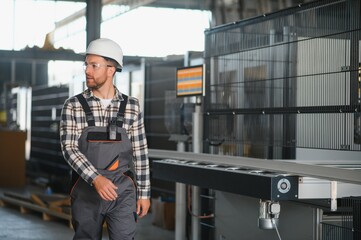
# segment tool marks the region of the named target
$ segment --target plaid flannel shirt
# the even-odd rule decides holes
[[[60,125],[60,135],[61,147],[64,158],[73,169],[87,182],[91,185],[95,177],[99,175],[97,170],[80,151],[78,147],[78,140],[81,135],[84,128],[88,126],[86,120],[84,111],[78,99],[74,96],[65,101],[62,111]],[[136,98],[130,97],[126,106],[125,115],[123,126],[126,130],[129,138],[132,142],[136,179],[138,186],[138,197],[143,199],[150,198],[150,176],[148,154],[147,144],[142,114],[140,111],[139,103]],[[107,126],[110,119],[116,116],[119,109],[120,102],[124,100],[119,90],[115,87],[116,93],[112,100],[111,104],[107,109],[103,109],[100,102],[100,99],[94,96],[91,90],[86,90],[82,93],[87,101],[95,119],[95,126]]]

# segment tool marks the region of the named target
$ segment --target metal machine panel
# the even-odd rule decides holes
[[[326,180],[307,177],[300,177],[299,186],[299,199],[327,199],[331,198],[334,193],[334,198],[340,198],[354,196],[361,196],[361,185],[357,184],[346,183],[340,182],[334,182],[335,186],[334,184],[334,190],[332,190],[332,181]]]
[[[271,200],[294,200],[298,198],[298,177],[280,173],[227,165],[218,165],[205,162],[185,161],[179,160],[167,159],[165,160],[153,160],[153,177],[159,179],[190,184],[202,187],[259,198]]]

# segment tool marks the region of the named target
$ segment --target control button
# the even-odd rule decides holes
[[[277,184],[278,191],[282,193],[286,193],[289,192],[290,188],[291,190],[291,184],[289,180],[284,178],[282,179],[280,179]]]

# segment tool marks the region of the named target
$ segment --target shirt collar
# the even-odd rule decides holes
[[[115,92],[115,97],[114,95],[113,100],[118,101],[123,101],[124,99],[121,92],[118,90],[116,86],[114,86]],[[100,99],[95,96],[94,97],[93,91],[90,88],[86,89],[83,93],[87,99],[89,98],[98,99]]]

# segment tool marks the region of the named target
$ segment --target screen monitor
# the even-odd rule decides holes
[[[202,95],[203,93],[203,80],[204,76],[203,71],[203,65],[196,65],[198,66],[193,66],[187,67],[177,68],[176,73],[176,93],[177,97],[188,96]]]

